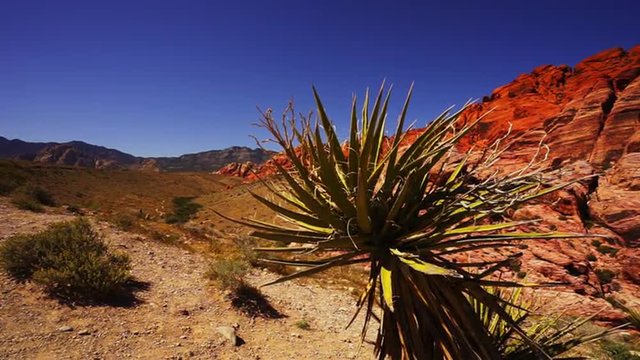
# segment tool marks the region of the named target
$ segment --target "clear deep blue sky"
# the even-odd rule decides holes
[[[254,145],[248,134],[266,135],[250,125],[258,119],[256,105],[280,111],[293,96],[300,112],[311,110],[311,84],[315,84],[342,134],[352,93],[361,94],[366,87],[377,87],[384,77],[395,86],[394,116],[411,81],[417,84],[410,116],[422,125],[442,109],[481,96],[542,64],[573,64],[597,52],[614,46],[630,47],[640,43],[640,1],[432,1],[280,1],[276,0],[242,1],[0,0],[0,135],[31,141],[66,141],[75,139],[116,148],[140,156],[175,155],[237,145]]]

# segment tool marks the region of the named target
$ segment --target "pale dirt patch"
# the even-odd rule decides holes
[[[235,310],[218,290],[210,286],[203,276],[208,263],[205,257],[174,246],[166,245],[146,239],[139,235],[120,231],[108,224],[91,219],[111,247],[129,254],[133,264],[133,273],[137,280],[149,283],[150,288],[138,295],[142,303],[133,307],[94,306],[88,307],[63,305],[47,297],[33,284],[18,284],[9,279],[4,273],[0,273],[0,359],[256,359],[370,359],[372,350],[371,345],[365,343],[359,352],[361,321],[357,321],[350,329],[344,329],[355,309],[353,298],[344,291],[323,288],[318,285],[303,285],[294,281],[262,289],[274,307],[286,316],[281,319],[251,319]],[[70,220],[73,216],[52,213],[38,214],[15,209],[4,199],[0,199],[0,241],[13,234],[35,232],[54,222]],[[239,325],[238,334],[246,343],[235,348],[226,342],[216,331],[217,326]],[[274,274],[257,269],[249,278],[249,282],[256,284],[275,278]],[[311,325],[311,330],[300,330],[294,323],[304,318]],[[72,331],[59,331],[64,326],[73,327]],[[89,335],[80,335],[81,330],[88,330]]]

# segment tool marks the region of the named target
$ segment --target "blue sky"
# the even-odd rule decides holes
[[[636,19],[640,11],[640,1],[508,1],[279,1],[194,1],[0,0],[0,135],[31,141],[57,141],[80,140],[115,148],[140,156],[175,155],[237,145],[255,145],[249,135],[267,136],[252,125],[258,118],[256,106],[280,111],[293,96],[300,112],[311,110],[311,84],[316,85],[336,125],[344,134],[352,93],[361,95],[366,87],[376,88],[384,77],[394,85],[393,119],[412,80],[417,84],[410,117],[423,124],[446,107],[480,97],[541,64],[573,64],[601,50],[617,46],[629,48],[640,43],[640,28]]]

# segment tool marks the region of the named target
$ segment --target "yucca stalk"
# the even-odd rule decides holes
[[[269,131],[290,162],[290,168],[277,165],[285,185],[264,182],[274,195],[270,198],[253,195],[260,202],[278,214],[285,223],[269,223],[248,219],[237,221],[254,228],[253,236],[278,242],[286,246],[259,248],[264,253],[289,253],[295,255],[286,259],[266,257],[264,261],[307,268],[271,282],[276,283],[317,273],[333,267],[361,263],[370,264],[369,281],[357,303],[359,312],[364,308],[363,338],[377,302],[381,307],[382,315],[375,348],[378,358],[407,359],[498,359],[502,357],[498,345],[474,308],[474,303],[481,304],[496,314],[542,358],[548,357],[502,306],[505,300],[486,290],[485,286],[523,287],[515,282],[496,280],[492,275],[520,254],[515,251],[524,239],[547,239],[579,237],[583,234],[526,232],[517,231],[533,224],[528,221],[491,223],[489,219],[525,202],[555,191],[565,185],[546,186],[543,173],[533,170],[532,164],[516,172],[502,173],[491,168],[504,149],[497,143],[478,154],[470,152],[458,155],[454,145],[480,121],[460,126],[456,121],[460,112],[446,111],[436,119],[406,148],[403,143],[405,122],[412,91],[410,90],[402,108],[394,137],[386,138],[384,133],[390,96],[383,84],[372,102],[367,91],[360,115],[354,97],[350,120],[349,140],[342,146],[315,88],[313,92],[317,108],[317,122],[305,117],[298,120],[291,106],[279,122],[269,110],[263,114],[261,125]],[[469,260],[473,251],[488,248],[515,250],[497,261],[484,262]]]

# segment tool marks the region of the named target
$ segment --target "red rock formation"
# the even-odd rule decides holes
[[[256,166],[253,162],[247,162],[241,163],[237,162],[233,162],[226,165],[220,169],[215,172],[216,174],[232,176],[247,178],[252,175],[252,171],[254,170]]]
[[[548,231],[554,230],[606,234],[618,240],[602,244],[586,238],[567,241],[533,242],[521,259],[533,272],[529,276],[532,280],[565,282],[578,293],[596,295],[622,289],[617,295],[621,297],[640,292],[640,180],[640,45],[628,51],[618,48],[607,50],[584,60],[574,67],[546,65],[534,69],[531,73],[518,76],[514,81],[495,90],[480,103],[473,105],[461,114],[461,122],[473,121],[486,112],[492,110],[479,124],[474,132],[462,140],[460,149],[464,150],[473,145],[489,144],[503,136],[510,126],[513,144],[497,165],[505,168],[523,165],[529,161],[543,137],[550,150],[546,166],[562,170],[564,180],[592,174],[597,175],[591,181],[579,183],[549,196],[543,201],[518,209],[512,216],[517,219],[540,218]],[[233,175],[241,175],[250,181],[259,176],[269,176],[277,172],[275,163],[287,166],[285,157],[280,153],[250,173],[232,171]],[[595,269],[613,270],[616,275],[611,284],[600,284]],[[421,133],[420,128],[406,135],[406,144],[410,143]],[[476,255],[480,258],[487,259],[495,258],[495,253],[486,251]],[[608,313],[605,319],[620,319],[620,314]]]

